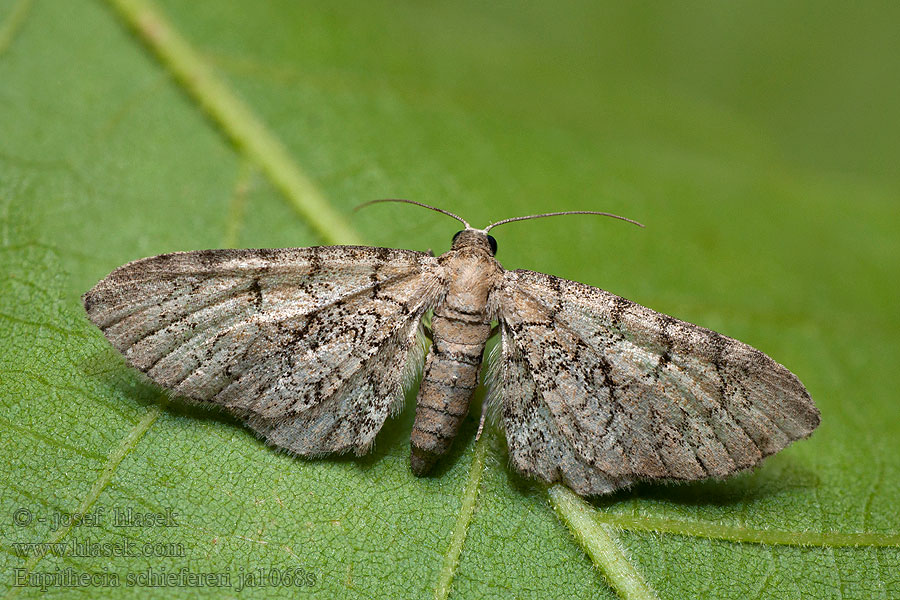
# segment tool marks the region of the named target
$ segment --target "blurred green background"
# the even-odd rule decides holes
[[[370,244],[443,252],[459,224],[418,207],[381,205],[353,214],[353,206],[376,197],[407,197],[455,211],[476,226],[515,215],[566,209],[612,211],[644,222],[645,230],[600,217],[570,217],[512,224],[495,231],[506,268],[529,268],[584,282],[749,342],[799,374],[822,410],[823,424],[813,436],[735,480],[676,486],[646,485],[592,503],[595,520],[623,527],[615,541],[658,597],[900,597],[900,410],[897,403],[900,276],[900,5],[895,2],[335,2],[163,1],[154,5],[231,93],[242,99],[336,214]],[[0,523],[0,590],[15,596],[39,595],[35,585],[16,586],[16,576],[65,570],[121,576],[157,569],[238,574],[260,567],[312,571],[316,585],[299,591],[325,597],[613,597],[603,560],[589,558],[550,509],[544,489],[509,473],[502,435],[492,430],[472,517],[464,517],[475,450],[471,420],[442,471],[422,481],[410,476],[407,461],[411,409],[387,424],[370,458],[303,461],[275,453],[230,418],[174,404],[161,409],[162,394],[129,369],[83,316],[78,297],[112,269],[129,260],[162,252],[226,246],[273,247],[324,244],[336,233],[313,226],[222,119],[212,116],[150,46],[159,30],[128,21],[127,3],[92,0],[0,0],[0,348]],[[76,527],[55,531],[38,518],[100,508],[179,512],[181,526],[168,530]],[[103,557],[22,551],[22,542],[119,541],[181,543],[181,556]],[[98,588],[50,585],[48,595],[95,597]],[[241,595],[267,597],[300,593],[289,586],[259,586]],[[154,596],[159,590],[121,585],[103,589],[104,594]],[[739,543],[755,531],[776,531],[780,544]],[[220,597],[222,589],[191,588],[186,595]],[[10,520],[21,507],[37,518],[24,525]],[[813,535],[811,546],[792,543],[795,531]],[[714,526],[708,537],[691,534],[697,524]]]

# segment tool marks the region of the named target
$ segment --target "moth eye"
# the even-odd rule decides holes
[[[457,239],[462,232],[463,234],[463,230],[460,230],[453,235],[451,242],[451,244],[456,242]]]
[[[490,248],[492,255],[496,254],[498,248],[496,239],[492,236],[491,235],[487,235],[487,237]]]

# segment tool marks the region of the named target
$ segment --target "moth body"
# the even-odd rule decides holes
[[[452,249],[439,259],[447,275],[447,292],[442,301],[434,308],[432,322],[433,343],[426,360],[423,376],[417,396],[416,415],[411,436],[411,468],[416,475],[425,475],[438,458],[449,450],[468,409],[477,386],[484,348],[491,331],[491,316],[488,310],[488,298],[502,276],[502,268],[493,257],[493,252],[485,234],[475,230],[466,230],[455,236]]]

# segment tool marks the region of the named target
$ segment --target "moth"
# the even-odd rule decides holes
[[[500,335],[489,376],[487,406],[505,434],[511,465],[521,474],[549,483],[562,482],[580,495],[606,494],[641,480],[693,480],[724,477],[751,467],[817,428],[821,415],[796,375],[763,353],[739,341],[652,310],[595,287],[527,270],[506,271],[495,258],[497,243],[488,231],[509,222],[568,213],[551,213],[506,219],[476,230],[454,213],[413,201],[387,200],[413,203],[453,217],[466,226],[453,237],[451,250],[439,256],[418,251],[358,246],[269,249],[227,249],[169,253],[121,265],[82,297],[87,315],[125,359],[159,385],[188,399],[217,405],[238,416],[270,444],[303,457],[318,457],[332,453],[367,453],[387,417],[400,412],[406,386],[418,373],[424,352],[423,333],[433,340],[424,363],[411,438],[411,469],[421,476],[451,447],[477,386],[486,342],[497,331]],[[431,314],[430,330],[423,328],[423,316]],[[607,213],[573,211],[622,218]]]

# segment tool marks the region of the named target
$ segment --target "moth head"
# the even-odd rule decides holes
[[[453,236],[451,250],[459,250],[465,248],[475,248],[485,250],[489,252],[491,256],[496,255],[497,249],[497,243],[495,238],[480,230],[476,230],[471,229],[460,230]]]

